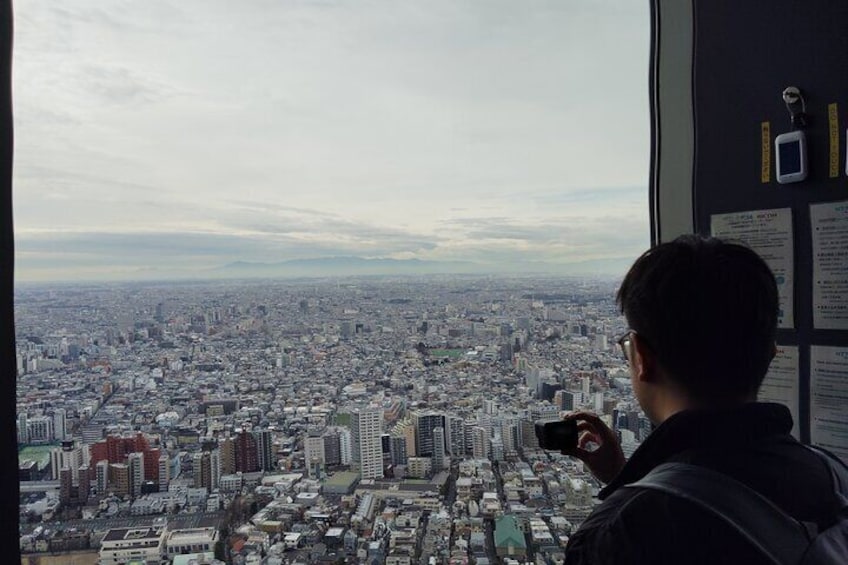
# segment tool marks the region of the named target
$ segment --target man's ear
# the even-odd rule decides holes
[[[657,360],[654,353],[643,339],[638,334],[632,335],[633,353],[632,365],[635,372],[635,377],[642,382],[654,382],[658,379]]]

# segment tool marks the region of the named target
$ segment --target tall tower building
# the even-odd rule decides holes
[[[241,431],[235,439],[235,470],[243,472],[253,472],[259,470],[259,463],[256,439],[252,434]]]
[[[55,439],[59,441],[63,441],[66,439],[67,431],[67,414],[65,408],[58,408],[54,410],[53,419],[53,427]]]
[[[353,439],[351,430],[343,427],[338,429],[339,445],[340,451],[341,465],[351,465],[353,458]]]
[[[129,468],[127,464],[119,463],[109,464],[109,482],[115,494],[119,496],[130,495],[130,481]]]
[[[488,458],[490,455],[490,439],[491,437],[489,431],[485,428],[477,426],[472,429],[473,445],[472,454],[474,458],[479,459]]]
[[[28,431],[27,433],[29,441],[33,443],[47,443],[53,441],[54,437],[53,422],[52,418],[44,416],[40,416],[38,417],[30,418],[27,424]]]
[[[230,437],[226,437],[219,442],[219,446],[221,462],[221,473],[225,475],[232,474],[236,472],[235,440]]]
[[[71,501],[72,483],[72,472],[70,468],[66,467],[60,469],[59,475],[60,483],[60,502],[63,504],[67,504]]]
[[[432,457],[434,453],[434,441],[433,430],[438,427],[444,430],[445,426],[445,417],[443,414],[434,412],[412,412],[412,421],[415,429],[416,439],[416,455],[419,457]],[[443,453],[445,448],[443,434],[442,439],[443,444],[442,447]]]
[[[272,442],[272,434],[270,430],[266,429],[254,431],[257,446],[258,464],[261,471],[271,471],[274,467],[274,456]]]
[[[103,497],[108,492],[109,484],[109,461],[104,459],[105,460],[98,461],[95,466],[95,482],[97,494],[98,496]]]
[[[19,444],[27,444],[29,440],[28,431],[28,416],[26,412],[19,414],[17,422],[17,440]]]
[[[140,452],[132,452],[127,457],[127,464],[129,476],[129,493],[133,498],[140,497],[142,485],[145,479],[144,470],[144,453]]]
[[[325,437],[318,435],[309,435],[304,439],[305,455],[305,464],[310,478],[320,477],[326,465],[325,442]]]
[[[401,436],[390,436],[390,449],[391,461],[393,465],[406,465],[408,461],[407,441],[405,437]]]
[[[351,411],[351,433],[353,462],[363,479],[378,478],[383,477],[382,441],[381,441],[383,418],[383,412],[381,408],[357,408]]]
[[[53,448],[50,452],[51,472],[53,480],[59,479],[59,473],[65,466],[71,470],[74,480],[78,480],[78,469],[83,465],[87,466],[88,462],[85,460],[82,447],[75,446],[74,441],[63,441],[61,447],[57,448]]]
[[[91,469],[86,465],[85,465],[78,468],[77,475],[78,473],[78,499],[81,504],[86,504],[90,495],[91,479]]]
[[[341,464],[341,454],[340,437],[337,432],[328,430],[322,437],[323,445],[324,461],[327,466],[335,466]],[[306,459],[310,460],[310,454],[307,450]]]
[[[158,465],[159,474],[158,476],[159,492],[167,492],[170,481],[170,461],[167,454],[163,454],[159,456]]]
[[[220,481],[221,470],[220,459],[220,452],[217,450],[194,453],[192,457],[193,461],[193,478],[194,486],[200,488],[205,488],[210,492],[216,489]]]
[[[210,490],[214,490],[219,487],[221,474],[221,462],[220,451],[216,449],[210,452]]]
[[[465,443],[465,422],[463,418],[456,416],[448,416],[448,427],[446,430],[448,436],[446,439],[448,450],[452,457],[461,457],[466,454]]]
[[[445,430],[441,427],[437,427],[433,429],[433,446],[434,444],[432,459],[432,470],[436,473],[440,471],[444,468],[445,452]]]

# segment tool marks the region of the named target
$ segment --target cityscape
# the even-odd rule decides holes
[[[600,486],[577,459],[540,448],[533,424],[581,408],[598,413],[616,432],[628,456],[651,430],[632,395],[629,373],[615,339],[627,329],[614,301],[618,280],[609,278],[433,275],[199,282],[23,284],[16,291],[21,552],[30,563],[296,564],[317,563],[419,564],[562,563],[568,537],[591,512]]]

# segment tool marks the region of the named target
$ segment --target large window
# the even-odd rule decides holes
[[[175,528],[205,544],[221,530],[221,557],[277,542],[308,553],[315,520],[332,522],[323,546],[341,552],[388,502],[379,489],[364,496],[356,481],[383,477],[400,490],[447,473],[441,500],[420,499],[420,512],[449,511],[482,516],[511,499],[503,477],[526,477],[519,501],[543,497],[550,516],[566,498],[578,523],[592,480],[559,498],[523,471],[537,462],[556,474],[577,473],[572,462],[535,452],[525,423],[570,404],[601,411],[631,447],[646,433],[644,420],[629,397],[613,337],[624,328],[612,302],[616,281],[648,243],[648,7],[627,1],[479,2],[92,0],[84,2],[17,2],[14,70],[18,405],[24,551],[100,551],[83,533],[93,528],[115,541],[134,531],[163,552]],[[461,461],[495,461],[497,500],[481,498]],[[284,536],[232,538],[234,527],[265,509],[265,519],[288,524]],[[314,510],[301,528],[285,522],[286,504]],[[338,496],[356,491],[358,507],[339,513]],[[403,527],[437,528],[409,511]],[[419,453],[422,434],[433,449]]]

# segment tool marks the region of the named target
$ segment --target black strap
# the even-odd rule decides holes
[[[659,465],[641,480],[625,486],[628,488],[647,488],[667,493],[694,503],[722,519],[777,565],[795,564],[799,562],[810,543],[803,526],[761,495],[735,479],[707,468],[680,462],[670,462]]]
[[[848,467],[835,455],[826,449],[816,446],[804,444],[805,447],[820,457],[825,463],[829,469],[834,490],[840,505],[840,511],[844,511],[848,510]]]

